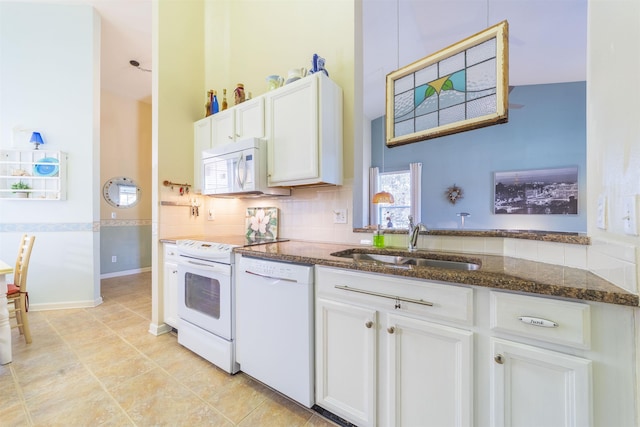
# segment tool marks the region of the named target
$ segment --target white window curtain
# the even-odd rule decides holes
[[[414,224],[421,222],[421,183],[422,163],[410,163],[410,212],[414,220]]]
[[[378,210],[376,205],[372,203],[373,197],[378,191],[379,179],[379,167],[371,167],[369,171],[369,224],[374,225],[379,224]]]

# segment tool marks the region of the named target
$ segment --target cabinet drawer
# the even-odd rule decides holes
[[[394,313],[410,315],[416,317],[446,320],[469,325],[473,323],[473,289],[467,287],[402,278],[395,276],[366,273],[316,266],[316,287],[318,295],[324,297],[329,297],[334,300],[353,302],[375,307],[381,310],[393,310]]]
[[[177,261],[178,259],[177,245],[170,243],[164,243],[163,246],[164,253],[164,257],[163,260],[166,261]]]
[[[498,292],[491,292],[491,330],[501,331],[544,341],[586,349],[590,348],[590,306],[587,304]]]

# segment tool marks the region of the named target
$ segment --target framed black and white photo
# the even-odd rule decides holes
[[[569,215],[578,213],[578,169],[576,165],[572,167],[498,172],[494,172],[494,214],[552,214]]]

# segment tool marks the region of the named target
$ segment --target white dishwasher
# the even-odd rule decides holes
[[[236,255],[236,359],[240,366],[240,370],[309,408],[314,405],[314,353],[313,266],[271,261]]]

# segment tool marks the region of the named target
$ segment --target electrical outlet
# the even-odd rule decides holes
[[[215,211],[213,209],[209,209],[208,212],[207,219],[210,221],[214,221],[215,219]]]
[[[624,199],[624,214],[623,218],[624,233],[631,235],[638,235],[637,226],[636,206],[637,202],[637,196],[629,196]]]
[[[112,263],[116,263],[117,261],[117,256],[113,255],[111,259]]]
[[[334,209],[333,213],[334,215],[334,220],[333,222],[337,224],[346,224],[347,222],[347,209]]]
[[[117,215],[116,216],[116,212],[112,212],[111,214],[111,218],[114,219],[116,219]]]
[[[596,219],[597,223],[597,227],[601,229],[606,230],[607,226],[606,219],[606,196],[600,195],[597,202],[597,217]]]

